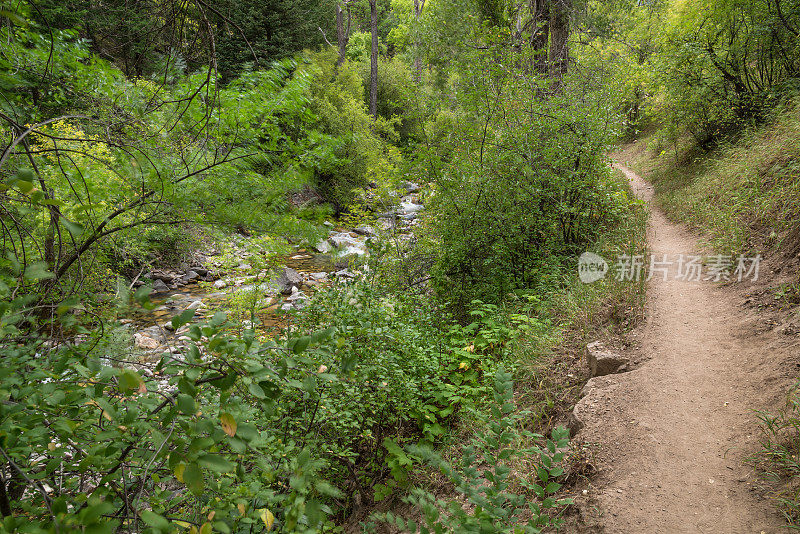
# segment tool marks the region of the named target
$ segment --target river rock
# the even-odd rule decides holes
[[[157,349],[161,345],[158,341],[141,333],[135,333],[134,336],[135,347],[145,350],[153,350]]]
[[[225,281],[220,279],[214,282],[213,287],[216,289],[224,289],[227,287],[227,283]]]
[[[152,288],[154,293],[167,293],[170,289],[168,285],[160,279],[156,279],[153,284]]]
[[[326,240],[322,240],[313,247],[318,253],[325,254],[330,253],[333,248],[331,244]]]
[[[276,282],[279,290],[282,294],[287,295],[292,293],[292,289],[300,286],[303,281],[302,277],[299,272],[289,267],[284,267],[278,277]]]
[[[371,237],[376,235],[376,231],[372,226],[366,225],[362,225],[353,229],[354,232],[360,235]]]
[[[293,302],[300,300],[303,300],[307,298],[305,294],[295,286],[291,288],[291,293],[287,298],[286,296],[286,301]]]
[[[591,376],[594,377],[612,374],[622,371],[629,361],[629,359],[625,357],[605,349],[601,342],[596,341],[586,345],[586,356]]]
[[[201,301],[203,300],[195,300],[185,307],[185,310],[197,310],[201,308],[201,307],[205,307],[203,302]]]
[[[415,203],[408,199],[404,199],[401,203],[400,209],[400,213],[402,214],[417,213],[423,209],[423,205]]]
[[[316,272],[314,273],[310,273],[309,275],[310,279],[316,282],[323,282],[328,280],[328,273],[326,272]]]
[[[343,232],[331,234],[330,241],[336,248],[341,249],[341,254],[346,256],[352,254],[361,255],[366,254],[367,250],[366,244],[362,241],[353,237],[348,233]]]
[[[355,278],[355,274],[353,273],[348,269],[343,269],[336,272],[335,272],[334,276],[341,278]]]
[[[155,271],[150,274],[150,278],[156,280],[160,280],[165,283],[168,284],[172,283],[175,280],[176,276],[174,273],[161,271]]]
[[[166,339],[163,332],[159,326],[151,326],[138,332],[143,335],[157,340],[160,342]]]
[[[418,184],[408,181],[402,181],[402,186],[406,189],[407,193],[414,193],[418,191],[419,191],[420,187]]]

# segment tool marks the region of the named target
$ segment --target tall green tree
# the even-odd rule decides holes
[[[282,59],[308,48],[316,48],[324,43],[323,32],[332,34],[334,29],[335,3],[317,0],[271,0],[255,1],[215,0],[213,13],[208,16],[214,19],[217,29],[218,40],[216,47],[220,72],[227,78],[237,74],[246,63],[268,66],[270,62]]]

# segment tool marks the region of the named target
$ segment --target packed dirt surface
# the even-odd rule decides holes
[[[649,281],[645,324],[634,334],[636,349],[632,356],[633,371],[591,379],[576,410],[585,426],[578,434],[578,441],[596,450],[594,462],[599,474],[580,498],[587,530],[614,533],[776,533],[786,530],[747,459],[758,449],[759,431],[758,411],[780,408],[796,373],[795,360],[800,352],[796,332],[785,333],[768,321],[766,329],[762,312],[747,304],[749,295],[764,289],[750,281],[722,286],[709,281],[676,281],[674,267],[665,281],[660,273]],[[699,254],[697,240],[684,228],[667,220],[658,210],[652,207],[647,242],[655,257]],[[629,178],[636,194],[649,202],[653,189],[631,171],[618,166]]]

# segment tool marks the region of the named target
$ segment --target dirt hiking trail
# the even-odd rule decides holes
[[[797,339],[757,330],[758,318],[742,306],[744,288],[721,287],[710,282],[677,281],[673,270],[664,281],[659,273],[649,282],[645,324],[636,332],[640,366],[630,372],[594,378],[587,385],[577,408],[586,427],[578,433],[581,441],[596,447],[599,478],[587,492],[601,530],[610,533],[776,533],[786,530],[773,504],[755,490],[759,485],[752,467],[743,463],[756,449],[760,430],[755,410],[775,408],[785,396],[788,374],[779,368],[797,348]],[[669,220],[652,206],[648,234],[649,251],[657,257],[698,254],[698,243],[687,230]],[[629,179],[636,194],[646,201],[652,200],[652,187],[627,168],[617,166]]]

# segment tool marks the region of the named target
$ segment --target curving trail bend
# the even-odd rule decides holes
[[[742,306],[745,283],[726,288],[709,282],[676,281],[672,271],[665,282],[659,275],[649,282],[645,323],[637,334],[641,365],[631,372],[595,378],[588,385],[578,407],[587,415],[579,439],[596,447],[600,479],[589,489],[591,505],[603,530],[610,533],[776,533],[786,530],[774,506],[755,489],[758,485],[752,468],[743,462],[757,449],[759,427],[756,410],[774,407],[785,394],[788,377],[782,363],[799,351],[796,338],[757,330],[758,317]],[[658,209],[652,208],[647,237],[652,255],[697,254],[698,243],[687,230],[669,221]],[[648,201],[652,198],[652,187],[626,167],[617,166],[628,177],[636,194]]]

